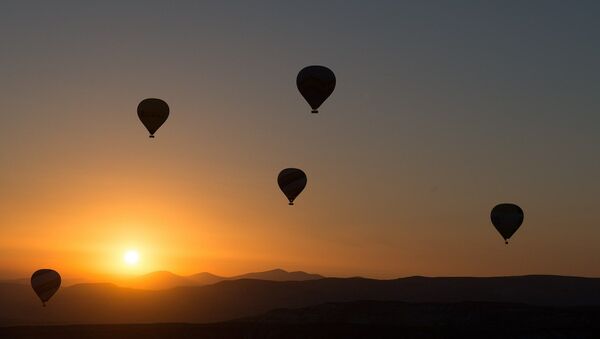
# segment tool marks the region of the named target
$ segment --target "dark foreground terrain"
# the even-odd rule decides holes
[[[0,338],[86,338],[93,339],[108,338],[112,339],[125,338],[319,338],[600,338],[600,307],[554,307],[513,304],[475,302],[453,303],[415,303],[372,301],[360,301],[345,303],[330,303],[299,309],[282,309],[271,311],[261,316],[226,322],[210,324],[176,324],[96,325],[32,326],[0,327]]]

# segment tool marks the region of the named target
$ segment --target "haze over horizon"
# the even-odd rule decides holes
[[[63,1],[43,2],[3,1],[0,12],[0,116],[0,279],[28,277],[38,268],[54,268],[67,278],[136,275],[162,270],[184,275],[205,272],[230,276],[280,267],[330,276],[392,278],[407,276],[490,276],[548,274],[600,277],[600,214],[594,213],[600,194],[600,62],[600,3],[593,1],[474,2],[382,1],[367,7],[361,1],[340,1],[303,3],[263,2],[178,1],[168,5],[158,1],[100,2],[91,4]],[[337,89],[314,115],[296,89],[295,78],[300,68],[315,64],[329,66],[337,76]],[[516,202],[526,211],[523,225],[507,247],[489,221],[490,208],[501,202]],[[138,102],[151,96],[167,101],[172,115],[151,140],[135,114]],[[277,186],[277,172],[286,167],[302,168],[308,176],[308,186],[291,208]]]

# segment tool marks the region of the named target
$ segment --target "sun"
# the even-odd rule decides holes
[[[136,265],[139,261],[140,256],[139,255],[138,251],[134,250],[129,250],[127,251],[126,251],[123,258],[126,264],[131,265]]]

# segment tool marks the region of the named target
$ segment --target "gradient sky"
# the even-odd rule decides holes
[[[219,274],[233,274],[279,267],[342,276],[360,275],[384,278],[412,275],[502,275],[539,273],[600,276],[600,216],[597,212],[600,193],[600,4],[596,1],[415,1],[411,2],[319,1],[226,1],[109,1],[1,1],[0,14],[0,277],[25,276],[39,267],[52,267],[71,277],[142,273],[160,269],[186,274],[208,271]],[[314,116],[295,88],[295,76],[304,65],[325,64],[337,74],[337,89]],[[489,211],[496,203],[508,201],[521,205],[526,213],[524,224],[507,247],[489,222]],[[171,116],[152,141],[135,114],[138,102],[147,97],[159,97],[170,103]],[[301,167],[308,175],[308,186],[292,209],[276,185],[276,174],[285,167]],[[121,260],[124,250],[138,248],[142,259],[138,267],[126,268]]]

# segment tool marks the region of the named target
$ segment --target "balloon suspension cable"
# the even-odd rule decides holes
[[[155,138],[155,136],[154,135],[150,135],[149,138]]]
[[[320,112],[316,109],[314,109],[310,112],[313,113],[318,113]]]

